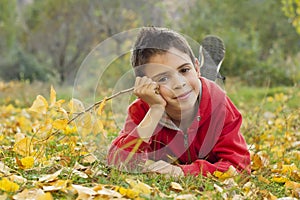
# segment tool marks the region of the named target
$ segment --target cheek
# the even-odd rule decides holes
[[[164,99],[170,99],[173,95],[173,93],[170,87],[171,86],[164,85],[160,85],[160,93]]]

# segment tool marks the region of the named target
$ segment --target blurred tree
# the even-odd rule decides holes
[[[26,45],[27,50],[37,57],[40,63],[45,63],[53,68],[59,76],[60,82],[63,83],[68,79],[72,80],[85,56],[101,41],[120,32],[141,26],[144,23],[142,18],[138,17],[138,13],[144,10],[145,7],[150,8],[154,8],[158,1],[143,5],[137,0],[127,2],[120,0],[110,1],[112,0],[67,0],[63,1],[57,0],[36,0],[29,8],[25,14],[26,32],[26,36],[22,39]],[[120,50],[123,43],[123,39],[119,37],[115,37],[116,43],[116,50]],[[154,9],[149,9],[148,12],[152,11]],[[139,9],[137,6],[141,6]]]
[[[286,79],[285,84],[293,84],[289,76],[289,68],[285,62],[287,55],[291,55],[296,54],[299,50],[299,37],[293,28],[288,24],[285,16],[281,9],[280,0],[268,1],[255,0],[243,1],[228,0],[220,1],[216,0],[206,1],[196,0],[185,10],[185,14],[179,26],[189,35],[199,41],[207,34],[213,34],[218,35],[223,38],[226,46],[226,57],[222,68],[221,69],[222,73],[228,76],[238,76],[250,84],[263,85],[268,78],[275,85],[281,83],[277,79],[277,74]],[[261,81],[257,82],[255,76],[259,76]],[[268,70],[260,69],[268,67]],[[260,74],[264,70],[266,74]],[[285,66],[284,71],[281,67]]]
[[[283,10],[285,14],[289,19],[292,24],[296,29],[297,33],[300,34],[300,0],[282,0]]]
[[[15,45],[16,41],[17,28],[16,23],[17,17],[16,4],[16,0],[1,0],[0,3],[0,38],[2,38],[0,41],[0,54],[2,58],[3,54],[8,54],[12,50]]]

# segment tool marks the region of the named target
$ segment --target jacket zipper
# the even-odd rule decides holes
[[[189,148],[188,135],[185,131],[184,133],[184,147],[187,148],[188,158],[189,163],[191,163],[191,157]]]

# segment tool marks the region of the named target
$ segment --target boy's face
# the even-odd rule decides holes
[[[145,75],[150,78],[155,82],[159,84],[160,88],[159,87],[160,94],[165,100],[167,102],[166,111],[168,114],[175,117],[176,115],[181,116],[185,112],[189,112],[193,110],[199,94],[200,88],[199,81],[199,75],[200,77],[198,66],[195,67],[192,62],[190,57],[186,54],[172,47],[169,51],[163,54],[157,54],[150,58],[149,63],[145,65],[144,71]],[[198,62],[195,63],[198,65]]]

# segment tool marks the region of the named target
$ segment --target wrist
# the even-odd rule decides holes
[[[165,111],[165,106],[161,104],[154,104],[150,106],[150,109],[154,111],[158,111],[163,112]]]

